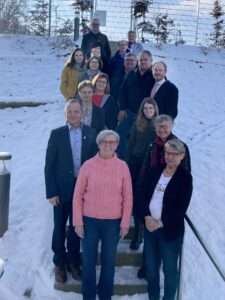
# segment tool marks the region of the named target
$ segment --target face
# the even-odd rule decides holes
[[[65,115],[67,119],[68,123],[74,127],[79,127],[81,122],[82,116],[81,105],[78,103],[71,103],[67,108],[67,112],[66,110]]]
[[[100,24],[98,20],[94,19],[92,22],[92,30],[95,31],[99,31]]]
[[[109,158],[113,157],[117,148],[118,144],[114,135],[111,134],[107,136],[100,142],[99,147],[99,154],[101,157],[106,159]]]
[[[152,119],[153,115],[154,117],[155,111],[155,110],[153,105],[149,103],[145,103],[143,108],[143,112],[146,118],[148,119]]]
[[[156,133],[156,135],[162,139],[164,142],[170,134],[172,129],[169,122],[165,121],[161,122],[161,123],[156,125],[155,127]]]
[[[82,100],[83,105],[84,104],[88,104],[92,103],[93,90],[92,88],[88,86],[84,86],[81,90],[80,92],[80,96]]]
[[[138,63],[140,71],[146,71],[150,68],[151,68],[152,61],[151,57],[150,57],[146,54],[142,54],[140,58],[139,63]]]
[[[105,90],[107,86],[107,80],[104,78],[99,78],[96,82],[96,90],[99,91],[105,91]]]
[[[91,52],[93,56],[100,57],[101,55],[101,48],[99,47],[94,47],[96,48],[92,48]]]
[[[165,78],[166,77],[166,73],[164,65],[161,63],[156,63],[158,64],[154,65],[153,70],[153,76],[156,81],[159,81]]]
[[[129,33],[128,35],[128,39],[130,43],[134,43],[136,39],[136,34],[134,33]]]
[[[97,59],[93,58],[90,62],[89,66],[90,70],[95,71],[99,69],[99,63]]]
[[[83,53],[80,51],[76,51],[74,55],[75,62],[79,64],[81,64],[83,61]]]
[[[119,52],[122,53],[126,53],[128,45],[126,41],[120,41],[118,45]]]
[[[172,168],[176,168],[180,165],[181,161],[184,157],[185,156],[184,153],[181,153],[177,151],[174,147],[168,146],[166,147],[165,148],[165,160],[167,165]]]
[[[124,65],[125,69],[128,71],[132,70],[136,67],[137,63],[137,59],[136,58],[132,56],[127,56],[129,57],[125,58]]]

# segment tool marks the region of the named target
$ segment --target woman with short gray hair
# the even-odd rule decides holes
[[[84,300],[96,299],[96,267],[99,241],[101,241],[101,266],[100,277],[98,287],[98,293],[99,299],[111,299],[115,269],[115,260],[117,247],[119,239],[123,239],[128,232],[132,207],[132,188],[131,179],[128,167],[125,162],[117,158],[116,151],[119,141],[119,137],[117,133],[111,130],[103,130],[98,135],[96,139],[99,149],[99,151],[97,155],[84,163],[79,172],[74,193],[73,204],[73,222],[76,232],[81,239],[82,247],[83,266],[82,277],[82,291]]]
[[[182,167],[181,162],[185,156],[185,147],[183,143],[177,139],[171,139],[165,143],[164,151],[165,157],[165,164],[154,167],[148,169],[147,177],[142,179],[140,183],[141,189],[141,196],[143,200],[142,205],[142,210],[145,221],[144,244],[144,250],[146,277],[148,284],[148,291],[149,299],[160,299],[160,281],[159,272],[161,261],[163,265],[164,281],[164,294],[163,299],[169,299],[174,300],[178,284],[178,271],[177,269],[178,259],[181,252],[184,234],[184,220],[185,214],[189,205],[192,193],[192,177],[190,173]]]

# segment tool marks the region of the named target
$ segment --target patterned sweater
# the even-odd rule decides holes
[[[73,202],[73,225],[83,225],[83,216],[85,216],[100,219],[116,219],[121,218],[121,222],[120,227],[129,228],[130,219],[132,208],[132,188],[129,170],[125,162],[119,159],[115,154],[112,158],[106,159],[101,158],[98,154],[84,163],[80,170],[74,191]]]

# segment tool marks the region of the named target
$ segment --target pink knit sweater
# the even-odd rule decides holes
[[[91,217],[99,219],[116,219],[121,218],[121,222],[120,227],[129,228],[132,205],[132,190],[131,179],[128,167],[124,161],[118,159],[116,155],[109,159],[103,159],[97,154],[96,156],[86,161],[80,169],[74,192],[73,201],[73,225],[83,225],[83,216]]]

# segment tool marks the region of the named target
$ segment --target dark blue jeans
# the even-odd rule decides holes
[[[163,235],[162,229],[159,229],[153,232],[149,232],[146,228],[144,234],[144,249],[145,261],[146,273],[148,284],[148,294],[150,300],[159,300],[160,292],[160,277],[159,273],[161,262],[161,260],[163,264],[164,282],[164,300],[174,300],[176,292],[178,285],[178,259],[181,251],[183,240],[183,235],[177,239],[170,241],[166,241]]]
[[[110,300],[112,295],[113,287],[113,283],[115,271],[115,262],[117,246],[119,241],[120,224],[121,220],[119,219],[110,220],[106,219],[95,219],[97,218],[84,217],[84,238],[81,240],[82,244],[83,266],[82,277],[82,291],[84,300],[95,300],[97,292],[96,281],[96,267],[98,252],[98,245],[101,240],[101,269],[98,287],[98,294],[100,300]]]
[[[117,153],[119,157],[119,158],[124,160],[125,156],[126,146],[127,148],[127,142],[131,127],[136,120],[136,118],[137,114],[134,113],[127,110],[126,113],[127,113],[127,117],[123,122],[118,124],[115,130],[119,135],[120,137],[120,142],[117,149]]]

